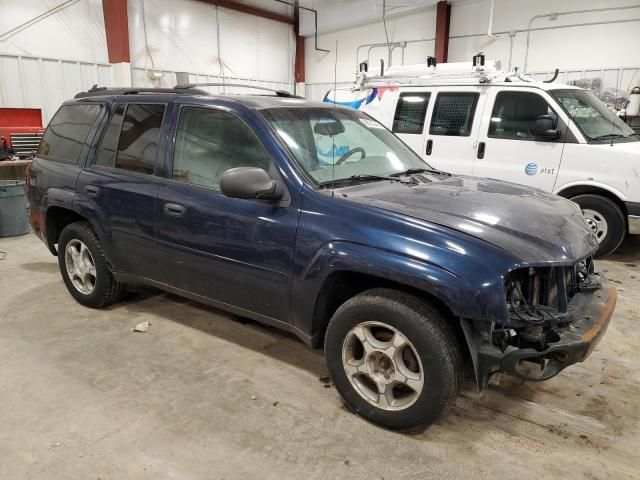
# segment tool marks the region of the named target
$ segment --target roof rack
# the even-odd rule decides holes
[[[304,98],[297,95],[295,95],[287,91],[281,90],[272,89],[264,87],[245,84],[233,83],[228,83],[216,82],[214,83],[205,83],[183,84],[179,84],[174,87],[175,90],[182,90],[193,89],[197,87],[229,87],[246,88],[267,91],[274,93],[277,97],[298,98]]]
[[[466,84],[471,83],[486,84],[498,81],[505,81],[508,77],[513,77],[513,73],[501,71],[500,61],[484,61],[484,55],[480,54],[475,57],[473,62],[464,62],[436,64],[429,61],[425,64],[407,65],[390,67],[380,75],[369,75],[366,71],[360,72],[356,81],[355,89],[359,89],[386,86],[422,86],[445,83],[458,84]],[[476,62],[476,58],[482,58],[481,62]]]
[[[149,88],[145,87],[137,88],[133,87],[129,88],[115,88],[99,87],[95,84],[92,88],[85,92],[81,92],[75,95],[74,98],[84,98],[97,96],[116,95],[154,94],[168,94],[209,95],[206,91],[199,89],[190,89],[188,92],[183,89],[173,88]]]

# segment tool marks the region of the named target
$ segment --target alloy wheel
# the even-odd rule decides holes
[[[351,329],[345,337],[342,350],[342,359],[344,370],[353,388],[369,403],[383,410],[396,411],[408,408],[419,398],[424,386],[424,372],[421,361],[414,346],[408,338],[394,327],[381,322],[364,322]]]
[[[75,288],[82,294],[89,295],[94,291],[96,282],[96,269],[94,260],[87,246],[81,241],[77,239],[73,239],[67,243],[65,250],[65,263],[67,272],[70,279]]]

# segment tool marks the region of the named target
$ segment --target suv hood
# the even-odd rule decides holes
[[[464,232],[500,247],[516,256],[526,263],[566,263],[578,261],[594,253],[598,246],[596,237],[587,226],[577,205],[564,198],[536,189],[502,181],[471,177],[453,176],[447,179],[410,186],[396,182],[374,182],[340,189],[340,193],[351,201],[395,212]]]

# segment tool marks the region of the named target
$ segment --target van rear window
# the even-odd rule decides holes
[[[429,134],[434,135],[461,136],[469,136],[471,132],[476,104],[479,96],[479,93],[463,92],[442,92],[437,95],[435,105],[433,110]]]
[[[80,154],[86,142],[88,135],[102,108],[102,104],[93,104],[64,105],[60,108],[50,122],[38,149],[38,155],[43,156],[51,160],[69,164],[78,164]]]
[[[400,94],[397,105],[392,130],[393,133],[415,134],[421,134],[423,131],[426,113],[429,102],[430,93],[421,92],[419,93],[408,92]]]

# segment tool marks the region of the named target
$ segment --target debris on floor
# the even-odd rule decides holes
[[[147,320],[142,322],[138,323],[135,327],[130,330],[133,332],[148,332],[149,330],[150,324]]]

